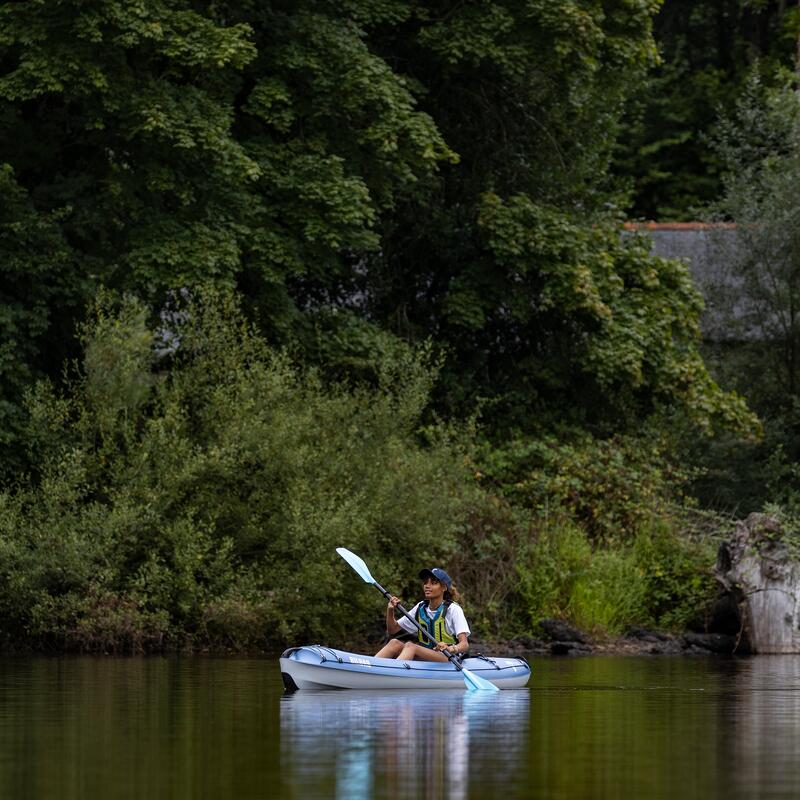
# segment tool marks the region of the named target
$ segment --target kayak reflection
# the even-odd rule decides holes
[[[491,694],[423,691],[417,692],[389,692],[378,695],[370,691],[300,692],[281,699],[281,775],[297,797],[388,798],[420,797],[459,800],[468,796],[471,776],[480,776],[481,787],[486,789],[487,776],[499,787],[509,788],[516,780],[527,738],[529,695],[527,688]]]

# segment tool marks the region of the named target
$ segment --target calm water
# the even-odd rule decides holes
[[[776,656],[737,660],[609,657],[534,661],[531,688],[484,697],[465,693],[302,693],[283,698],[277,661],[268,659],[19,659],[0,661],[0,795],[4,798],[299,798],[594,798],[794,798],[800,796],[800,657]]]

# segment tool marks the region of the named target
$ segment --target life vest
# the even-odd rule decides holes
[[[445,620],[447,612],[452,602],[444,600],[431,617],[427,612],[426,601],[423,600],[418,606],[415,616],[418,624],[424,628],[434,637],[437,642],[443,642],[447,644],[456,644],[456,639],[446,631],[445,624]],[[418,632],[418,643],[425,647],[432,649],[434,645],[422,632]]]

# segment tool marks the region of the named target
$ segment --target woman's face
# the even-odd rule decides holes
[[[431,577],[427,577],[423,584],[423,589],[426,599],[433,600],[443,597],[445,587],[441,582]]]

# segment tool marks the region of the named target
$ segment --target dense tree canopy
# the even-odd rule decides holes
[[[472,413],[479,398],[490,399],[500,426],[530,427],[554,408],[557,416],[614,427],[663,403],[688,406],[698,421],[744,419],[742,407],[718,391],[695,353],[697,301],[682,265],[650,259],[640,244],[620,244],[610,211],[616,194],[605,177],[625,99],[655,60],[651,26],[659,0],[495,0],[488,2],[361,0],[333,3],[314,0],[199,4],[182,0],[77,0],[61,3],[0,3],[0,213],[2,436],[10,445],[24,425],[19,396],[37,374],[57,375],[74,345],[74,324],[99,286],[134,292],[158,307],[171,290],[206,283],[238,288],[270,340],[335,370],[370,369],[396,336],[413,341],[431,338],[446,356],[437,402],[445,412]]]

